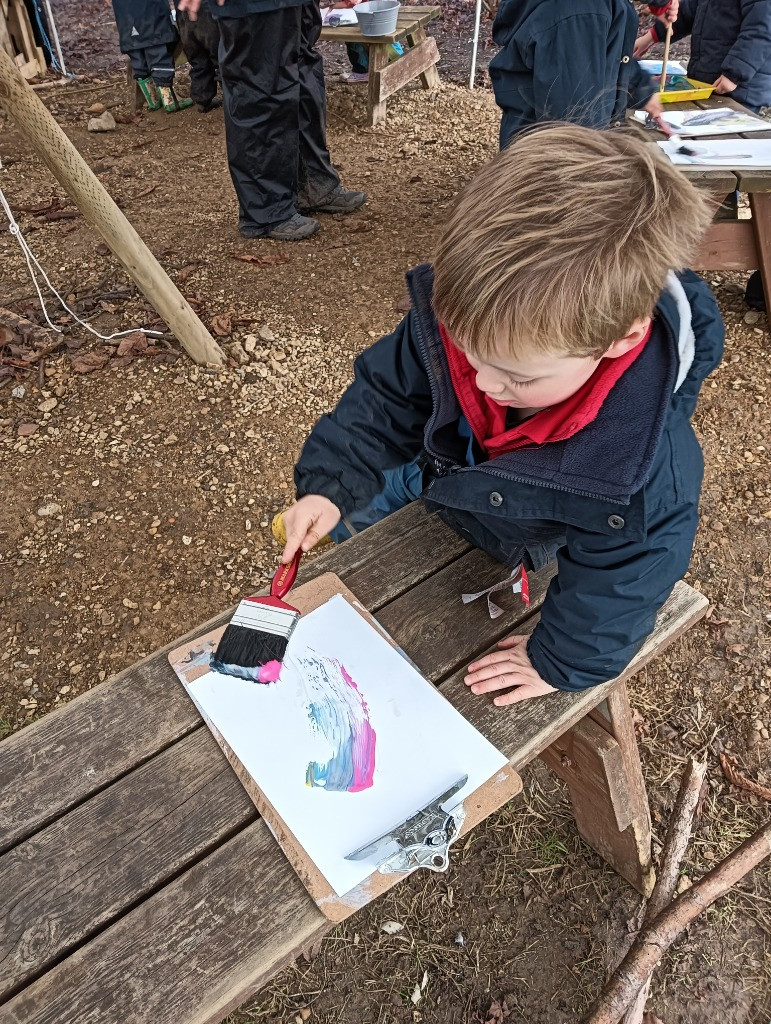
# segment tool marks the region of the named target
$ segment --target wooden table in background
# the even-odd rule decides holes
[[[425,26],[441,15],[441,8],[437,6],[415,7],[404,6],[399,9],[396,32],[378,37],[363,36],[357,24],[322,28],[320,40],[333,42],[362,44],[368,47],[369,66],[368,95],[368,124],[372,126],[386,119],[386,99],[419,76],[425,90],[437,89],[440,80],[435,66],[440,58],[435,38],[426,35]],[[410,45],[401,57],[389,62],[387,49],[391,43],[405,41]]]
[[[771,295],[771,170],[744,170],[727,166],[719,168],[698,168],[678,165],[685,175],[699,187],[711,191],[717,204],[735,190],[748,195],[752,218],[739,220],[716,220],[711,226],[692,264],[694,270],[724,270],[737,271],[760,270],[766,296]],[[727,107],[749,113],[743,106],[725,96],[714,95],[702,101],[665,104],[665,117],[667,110],[707,110]],[[696,144],[712,139],[771,139],[771,122],[768,130],[735,134],[724,134],[689,140]],[[652,137],[664,138],[661,133],[655,132]]]
[[[330,927],[289,865],[170,666],[166,654],[181,643],[176,637],[168,646],[0,742],[0,1021],[14,1024],[215,1024],[253,995],[286,964],[317,943]],[[677,585],[640,653],[620,679],[578,694],[560,693],[499,710],[485,697],[473,697],[462,681],[466,665],[512,631],[527,633],[534,627],[554,567],[531,575],[531,608],[510,594],[499,601],[508,609],[499,619],[490,620],[484,599],[464,607],[460,593],[479,590],[508,576],[508,570],[463,540],[416,503],[302,567],[300,583],[333,570],[455,706],[519,768],[539,756],[568,784],[580,835],[640,891],[649,892],[652,882],[650,820],[625,681],[704,614],[708,601],[684,583]],[[233,609],[188,634],[194,637],[227,620]],[[423,885],[438,884],[427,872]]]

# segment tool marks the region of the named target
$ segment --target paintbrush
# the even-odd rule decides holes
[[[295,581],[302,552],[298,550],[291,563],[279,567],[271,583],[269,596],[253,596],[242,600],[221,638],[217,648],[210,660],[210,668],[215,671],[253,681],[266,683],[276,680],[291,636],[300,618],[299,610],[281,600],[287,595]]]

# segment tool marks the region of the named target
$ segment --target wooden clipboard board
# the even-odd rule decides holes
[[[335,922],[341,921],[389,889],[409,873],[383,874],[376,870],[362,883],[344,895],[338,896],[224,739],[204,713],[202,717],[287,858],[324,916]],[[521,778],[510,766],[506,766],[464,800],[465,819],[460,830],[461,837],[522,790]],[[302,614],[306,614],[337,595],[342,595],[394,648],[399,648],[372,616],[334,573],[327,573],[293,590],[291,600]],[[168,655],[171,666],[181,679],[189,684],[208,672],[208,655],[217,645],[226,627],[223,625],[178,647]]]

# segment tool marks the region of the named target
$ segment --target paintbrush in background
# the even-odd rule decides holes
[[[295,582],[302,552],[298,550],[291,563],[280,566],[272,580],[269,596],[255,596],[244,599],[240,602],[232,619],[222,636],[216,650],[210,660],[210,668],[219,673],[240,677],[254,682],[267,683],[278,679],[288,642],[299,620],[300,612],[283,600]]]

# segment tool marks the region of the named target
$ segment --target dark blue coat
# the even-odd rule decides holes
[[[691,271],[674,278],[660,298],[649,343],[607,397],[596,420],[568,440],[513,452],[473,466],[466,465],[467,440],[458,434],[459,409],[431,304],[432,270],[424,265],[408,276],[414,307],[396,330],[364,352],[355,363],[355,379],[334,411],[316,423],[294,472],[298,496],[314,493],[328,497],[345,515],[367,506],[383,487],[382,471],[409,462],[424,451],[433,477],[423,495],[424,503],[458,532],[505,564],[540,567],[557,551],[558,568],[527,649],[540,676],[562,690],[580,689],[611,679],[625,668],[653,627],[655,614],[688,567],[697,523],[703,457],[690,423],[702,381],[721,359],[724,331],[718,308],[706,285]]]
[[[119,34],[120,49],[123,53],[164,44],[175,43],[178,37],[172,21],[168,0],[112,0],[114,14]]]
[[[638,17],[630,0],[501,0],[493,27],[493,39],[502,48],[490,63],[489,70],[497,103],[503,111],[501,142],[502,148],[516,132],[538,122],[553,120],[566,120],[602,129],[623,123],[627,107],[643,107],[656,89],[653,80],[639,66],[632,56],[638,29]]]
[[[269,13],[284,8],[300,6],[306,3],[313,2],[318,3],[318,0],[225,0],[224,4],[218,5],[217,0],[211,0],[210,7],[212,15],[216,20],[228,18],[240,18],[255,14]]]
[[[704,82],[712,83],[723,74],[739,86],[729,97],[756,110],[762,106],[771,105],[771,0],[681,0],[678,17],[673,29],[673,41],[691,35],[691,52],[688,68],[689,76]],[[661,42],[665,39],[666,25],[656,21],[655,32]]]

